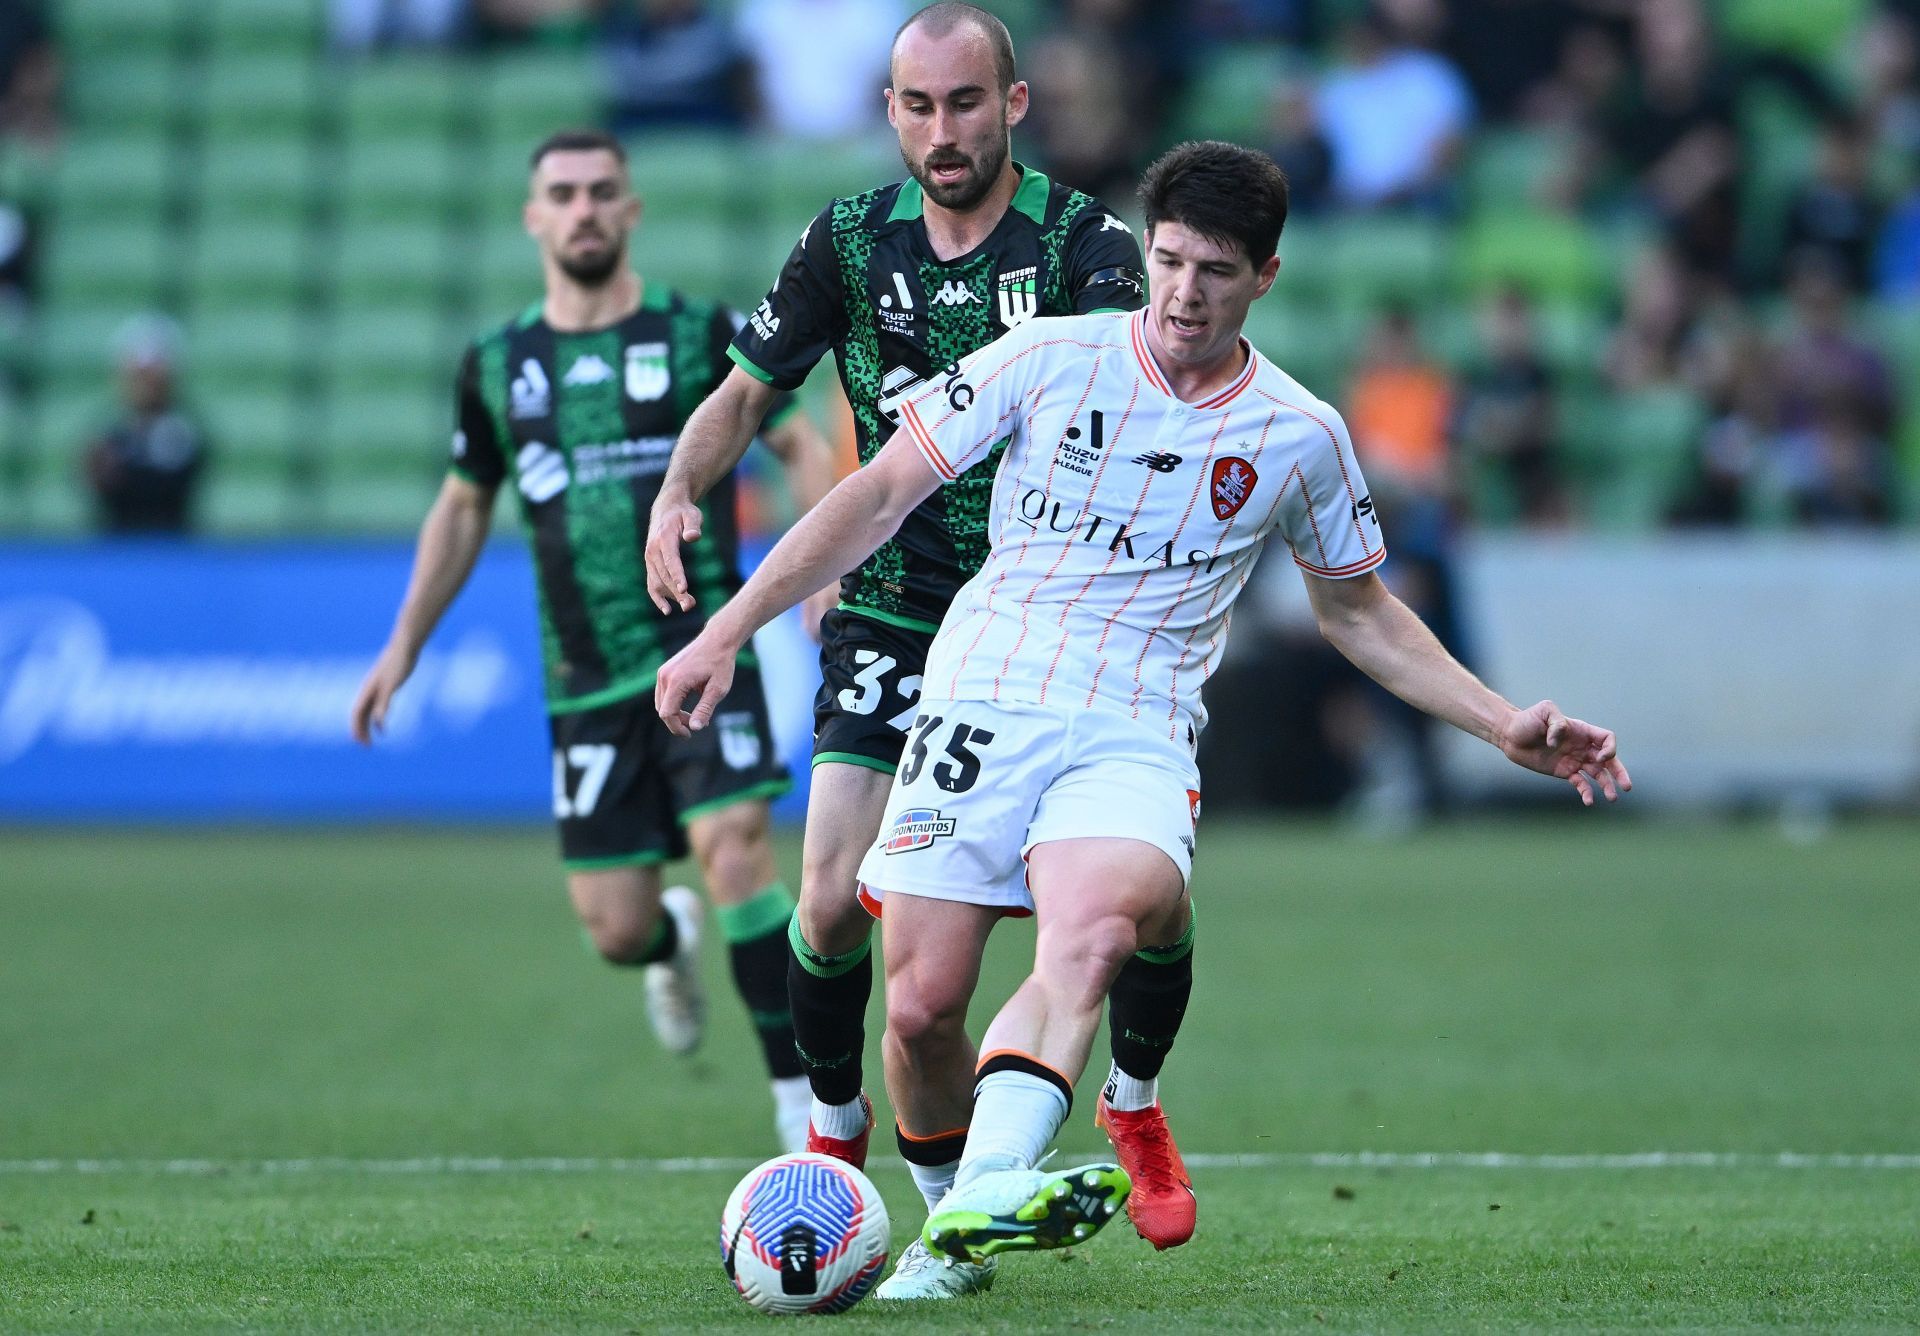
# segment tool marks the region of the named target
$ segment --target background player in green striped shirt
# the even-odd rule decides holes
[[[619,142],[599,132],[561,132],[535,149],[525,225],[539,246],[545,278],[545,301],[472,343],[461,366],[450,472],[421,532],[412,577],[392,634],[352,707],[353,734],[368,743],[485,543],[497,488],[513,483],[534,555],[553,758],[553,798],[571,900],[595,947],[609,962],[645,968],[650,1017],[665,1047],[683,1053],[699,1044],[705,1009],[697,972],[700,899],[684,887],[662,890],[659,863],[694,853],[729,946],[735,982],[759,1032],[774,1094],[782,1149],[804,1146],[808,1103],[786,995],[787,931],[794,900],[778,877],[768,838],[767,800],[792,784],[778,758],[752,653],[739,659],[747,689],[738,706],[707,737],[675,740],[657,720],[649,696],[659,664],[691,640],[740,584],[731,473],[703,499],[704,535],[689,549],[690,604],[662,615],[646,599],[642,552],[646,520],[680,427],[729,369],[725,353],[741,319],[726,308],[644,282],[627,261],[628,238],[641,213]],[[800,504],[809,506],[833,481],[828,445],[786,399],[769,414],[763,439],[787,463]]]
[[[1139,245],[1125,224],[1097,201],[1012,160],[1010,134],[1028,106],[1005,25],[974,5],[942,3],[918,11],[895,36],[888,103],[910,178],[829,204],[807,227],[775,284],[730,349],[737,368],[688,423],[657,501],[648,543],[649,591],[663,610],[694,602],[681,551],[696,553],[706,529],[696,502],[733,467],[778,392],[794,389],[830,349],[854,414],[861,462],[869,461],[893,431],[898,403],[1007,330],[1037,316],[1138,309],[1145,297]],[[987,550],[986,516],[1001,449],[915,510],[896,536],[842,581],[840,606],[824,620],[805,863],[789,978],[797,1039],[815,1094],[809,1148],[862,1163],[872,1116],[861,1090],[871,924],[856,897],[858,863],[877,835],[934,632],[956,592],[978,569]],[[900,1150],[931,1209],[952,1182],[972,1112],[976,1053],[964,1023],[985,941],[999,915],[977,906],[902,897],[888,903],[885,923],[888,1023],[883,1049]],[[1193,1230],[1194,1201],[1157,1100],[1157,1077],[1191,993],[1191,921],[1176,939],[1132,958],[1111,991],[1113,1054],[1107,1098],[1133,1121],[1106,1124],[1142,1202],[1161,1206],[1134,1222],[1158,1247],[1183,1243]],[[876,1298],[939,1298],[989,1284],[991,1266],[945,1266],[915,1242]]]

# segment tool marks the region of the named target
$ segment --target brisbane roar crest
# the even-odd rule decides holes
[[[1228,456],[1217,461],[1213,466],[1210,483],[1210,498],[1215,517],[1222,521],[1230,519],[1243,507],[1258,482],[1258,473],[1248,461],[1240,457]]]

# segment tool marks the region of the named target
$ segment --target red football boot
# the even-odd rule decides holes
[[[1096,1125],[1106,1131],[1120,1163],[1132,1180],[1133,1190],[1127,1202],[1127,1211],[1140,1236],[1161,1250],[1188,1242],[1196,1227],[1197,1203],[1190,1180],[1159,1103],[1135,1112],[1110,1109],[1103,1095],[1097,1102]]]
[[[865,1114],[865,1125],[856,1137],[848,1139],[833,1138],[821,1134],[809,1123],[806,1146],[807,1152],[829,1156],[842,1160],[856,1168],[863,1169],[867,1158],[871,1132],[875,1124],[873,1109],[870,1099],[862,1092],[859,1098]]]

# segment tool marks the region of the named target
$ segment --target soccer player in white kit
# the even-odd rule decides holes
[[[1190,920],[1187,895],[1202,788],[1193,753],[1206,717],[1200,693],[1223,648],[1231,607],[1267,540],[1277,536],[1303,571],[1321,632],[1350,659],[1401,698],[1497,746],[1516,763],[1569,782],[1587,805],[1631,787],[1610,732],[1564,715],[1549,700],[1518,710],[1471,676],[1372,572],[1386,555],[1378,521],[1340,416],[1252,348],[1239,334],[1249,305],[1272,286],[1286,205],[1285,178],[1265,155],[1224,143],[1184,144],[1157,161],[1142,181],[1151,298],[1145,312],[1031,320],[935,378],[902,412],[902,426],[876,458],[801,520],[695,642],[661,669],[655,700],[670,729],[704,728],[730,684],[734,654],[757,627],[865,557],[931,491],[1007,440],[992,499],[990,557],[954,601],[931,649],[919,709],[879,838],[860,867],[867,891],[1033,909],[1038,921],[1034,968],[982,1037],[973,1122],[955,1186],[922,1232],[926,1246],[963,1261],[1081,1241],[1110,1219],[1131,1190],[1126,1172],[1105,1163],[1046,1173],[1034,1169],[1066,1117],[1113,977],[1135,950],[1175,940]]]

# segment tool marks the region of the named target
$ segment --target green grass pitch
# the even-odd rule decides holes
[[[992,1296],[925,1312],[865,1303],[839,1322],[898,1330],[1306,1330],[1908,1328],[1920,1323],[1920,829],[1890,822],[1849,825],[1805,849],[1760,826],[1673,826],[1603,812],[1575,820],[1473,824],[1382,844],[1319,825],[1208,825],[1196,874],[1199,984],[1162,1092],[1184,1147],[1199,1155],[1200,1234],[1188,1248],[1156,1255],[1123,1222],[1071,1253],[1008,1259]],[[638,977],[596,963],[580,945],[546,831],[0,833],[0,1330],[655,1331],[766,1323],[732,1295],[716,1259],[717,1212],[742,1163],[772,1153],[766,1090],[716,948],[708,951],[716,1021],[706,1049],[686,1062],[661,1055],[645,1029]],[[976,1022],[1018,977],[1032,927],[1009,923],[997,933]],[[902,1245],[921,1221],[916,1193],[892,1157],[874,1167]],[[1061,1141],[1064,1155],[1097,1151],[1090,1078]],[[1655,1167],[1605,1157],[1644,1152],[1719,1152],[1721,1159]],[[687,1156],[728,1157],[716,1170],[657,1164]],[[1507,1152],[1507,1164],[1473,1163],[1460,1152]]]

